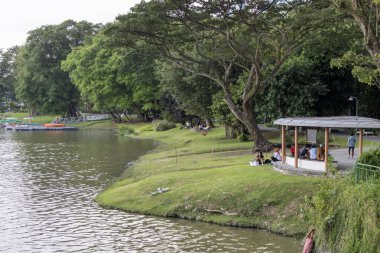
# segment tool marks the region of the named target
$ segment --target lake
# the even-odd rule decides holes
[[[98,130],[84,130],[69,132],[15,132],[0,130],[0,213],[1,219],[0,248],[2,252],[277,252],[292,253],[301,251],[297,240],[259,230],[225,227],[206,223],[126,213],[121,211],[103,209],[92,199],[109,184],[123,174],[127,168],[127,164],[154,147],[153,141],[140,140],[117,136],[114,131]]]

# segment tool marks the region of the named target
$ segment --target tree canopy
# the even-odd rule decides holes
[[[157,0],[148,2],[142,2],[134,7],[130,13],[118,17],[118,21],[110,32],[124,39],[123,43],[132,43],[127,39],[132,36],[136,36],[145,40],[158,48],[164,57],[191,73],[208,78],[220,86],[224,93],[224,100],[233,114],[247,127],[254,139],[255,143],[258,147],[266,146],[267,142],[258,128],[254,111],[255,101],[263,90],[272,83],[273,78],[288,58],[303,42],[308,35],[319,26],[320,14],[314,11],[313,1],[222,1],[182,0],[184,1]],[[231,92],[232,86],[236,86],[238,78],[243,75],[245,78],[238,101],[234,99]]]
[[[0,101],[3,100],[14,100],[15,98],[15,88],[14,90],[16,80],[15,79],[15,75],[14,71],[15,65],[15,59],[17,54],[18,48],[19,47],[13,47],[4,52],[3,53],[0,49]]]
[[[71,82],[67,73],[61,71],[61,61],[64,60],[73,48],[80,45],[85,41],[86,37],[94,35],[100,27],[85,21],[77,22],[68,20],[58,25],[53,25],[43,26],[34,30],[30,31],[25,45],[21,47],[16,59],[17,81],[17,85],[16,89],[17,97],[28,105],[34,113],[40,112],[59,113],[63,115],[77,116],[77,105],[79,104],[80,96],[79,92]]]

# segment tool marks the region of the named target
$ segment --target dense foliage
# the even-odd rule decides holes
[[[272,80],[284,63],[307,38],[311,33],[321,25],[320,13],[315,12],[315,8],[320,7],[319,11],[324,12],[323,5],[314,5],[314,1],[309,2],[299,1],[284,2],[256,1],[242,2],[238,0],[232,1],[212,1],[206,2],[197,0],[189,1],[156,0],[148,2],[142,2],[134,7],[130,13],[119,17],[110,33],[121,38],[136,37],[142,38],[159,49],[163,57],[187,71],[199,76],[203,76],[216,83],[224,93],[223,99],[236,118],[247,128],[254,140],[257,148],[266,148],[268,144],[257,125],[257,118],[254,112],[256,100],[260,100],[260,94],[264,89],[272,84]],[[235,100],[232,91],[240,85],[239,90],[239,99]],[[238,83],[239,78],[242,82]]]
[[[45,25],[30,32],[25,45],[0,53],[0,100],[14,100],[15,92],[19,102],[23,102],[33,114],[44,112],[75,116],[80,108],[87,110],[104,111],[110,113],[116,122],[131,119],[131,114],[137,114],[138,119],[146,121],[161,119],[177,122],[205,123],[211,126],[213,119],[224,125],[227,138],[249,137],[263,148],[268,144],[258,127],[258,123],[268,123],[279,117],[296,116],[313,116],[355,114],[355,104],[348,101],[349,95],[359,98],[359,114],[363,116],[380,117],[380,89],[359,83],[376,84],[378,68],[365,42],[376,41],[377,37],[368,37],[354,16],[372,12],[377,5],[369,6],[365,0],[358,0],[362,9],[354,15],[349,11],[359,7],[345,1],[258,1],[254,0],[246,1],[155,0],[137,4],[129,13],[119,16],[116,21],[103,27],[85,22],[66,21],[58,25]]]
[[[372,150],[371,150],[367,152],[364,152],[360,157],[358,161],[359,163],[371,165],[380,167],[380,147],[377,148]]]
[[[380,246],[380,232],[379,228],[380,206],[380,183],[372,183],[354,184],[351,179],[332,179],[326,181],[318,192],[312,198],[307,209],[308,222],[316,227],[316,236],[315,234],[317,248],[322,252],[347,252],[370,253],[377,253]]]
[[[61,63],[71,51],[73,47],[78,46],[84,43],[86,37],[92,35],[97,31],[99,27],[85,21],[78,22],[68,20],[58,25],[49,25],[41,27],[29,32],[26,44],[21,47],[17,56],[16,67],[17,72],[16,76],[17,82],[16,90],[18,99],[26,103],[31,110],[33,114],[41,112],[50,113],[61,113],[62,115],[77,116],[77,109],[80,99],[80,93],[71,82],[67,73],[61,71]]]
[[[10,101],[14,101],[15,99],[15,81],[14,70],[15,58],[17,53],[18,47],[13,47],[4,52],[0,49],[0,102],[4,102],[4,103],[9,105]]]

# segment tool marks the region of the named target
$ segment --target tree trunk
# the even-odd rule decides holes
[[[254,141],[253,151],[269,151],[271,148],[271,143],[266,140],[258,126],[256,120],[256,115],[254,111],[254,107],[253,98],[248,99],[244,101],[242,106],[244,111],[239,110],[239,109],[236,105],[232,99],[232,97],[227,94],[224,99],[231,111],[236,117],[236,118],[246,126],[250,134]]]
[[[115,123],[122,123],[122,119],[121,119],[120,115],[119,115],[110,109],[108,109],[108,111],[112,117]]]
[[[269,151],[271,148],[271,143],[266,140],[258,126],[256,119],[256,114],[254,110],[254,103],[252,98],[242,103],[244,104],[243,105],[243,115],[244,115],[246,119],[246,123],[245,125],[253,138],[254,142],[254,146],[253,150],[254,152],[259,151]]]
[[[68,115],[66,116],[71,117],[76,117],[78,116],[77,111],[75,107],[76,106],[70,105],[69,105],[67,113]]]
[[[31,107],[30,112],[30,116],[33,117],[40,115],[39,114],[37,109],[35,108],[37,107]]]
[[[225,135],[226,139],[236,139],[237,137],[236,133],[236,129],[232,126],[227,124],[224,125],[225,131]]]

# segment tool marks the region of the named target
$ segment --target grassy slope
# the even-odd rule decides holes
[[[228,141],[223,139],[223,129],[214,129],[205,137],[191,131],[175,129],[165,132],[153,132],[139,133],[139,137],[146,138],[152,138],[159,141],[157,148],[140,159],[133,170],[129,169],[123,179],[98,196],[97,200],[105,207],[122,209],[127,211],[158,215],[179,217],[217,223],[221,224],[263,228],[276,232],[292,235],[305,233],[307,226],[302,220],[300,210],[305,196],[311,196],[317,190],[322,179],[283,175],[273,171],[270,166],[251,167],[247,165],[252,156],[250,153],[251,143],[242,143],[235,141]],[[82,128],[111,129],[117,127],[111,120],[94,122],[84,122],[74,125]],[[44,115],[33,118],[32,123],[49,123],[57,116],[52,115]],[[28,113],[4,113],[0,117],[15,117],[20,119],[28,117]],[[159,187],[169,187],[170,191],[160,195],[151,196],[150,193]],[[336,136],[335,141],[336,146],[344,147],[346,143],[346,137]],[[267,137],[274,142],[280,141],[277,133],[266,133]],[[365,141],[364,146],[373,147],[379,146],[377,142]],[[145,124],[133,124],[132,127],[138,130]],[[214,210],[223,212],[230,215],[222,215]]]
[[[207,221],[221,224],[263,228],[276,232],[292,235],[305,233],[307,226],[302,220],[300,210],[305,196],[310,196],[319,188],[320,178],[312,178],[284,175],[273,171],[271,166],[250,167],[247,162],[253,157],[250,153],[251,143],[242,143],[235,140],[229,141],[223,139],[223,128],[219,128],[211,130],[206,137],[189,130],[174,129],[164,132],[150,132],[138,133],[141,138],[152,138],[159,141],[159,145],[152,151],[139,159],[136,165],[125,174],[125,178],[116,183],[97,197],[97,201],[104,207],[121,209],[126,211]],[[152,196],[150,192],[154,191],[159,187],[171,188],[168,192]],[[132,125],[137,129],[142,125]]]

